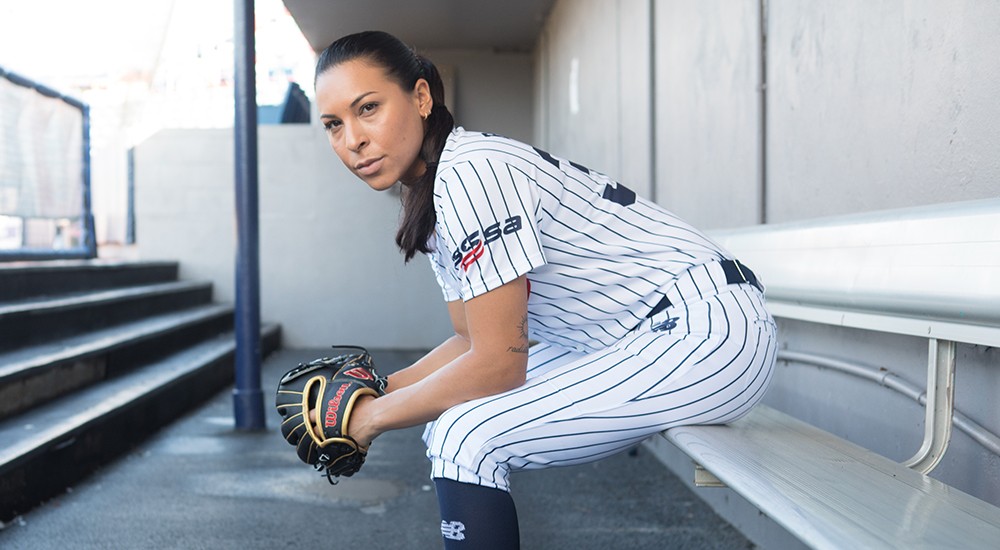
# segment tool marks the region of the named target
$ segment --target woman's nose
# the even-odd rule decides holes
[[[356,124],[345,123],[346,145],[349,149],[356,152],[361,150],[366,145],[368,141],[363,129],[360,125]]]

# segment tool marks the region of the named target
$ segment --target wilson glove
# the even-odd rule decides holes
[[[333,349],[351,351],[331,358],[325,357],[301,364],[287,372],[279,381],[275,402],[276,409],[282,417],[281,432],[287,442],[296,447],[298,457],[304,462],[313,466],[333,484],[336,477],[354,475],[363,465],[368,449],[350,436],[348,430],[353,407],[358,398],[367,395],[379,397],[385,394],[386,379],[377,374],[372,357],[365,348],[353,346],[338,346]],[[316,422],[309,422],[309,412],[316,410]]]

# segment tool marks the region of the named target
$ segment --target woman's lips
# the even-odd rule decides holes
[[[378,172],[382,166],[383,156],[378,158],[365,160],[360,162],[355,165],[355,169],[358,174],[364,176],[370,176]]]

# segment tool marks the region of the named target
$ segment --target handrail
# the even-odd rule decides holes
[[[805,351],[784,349],[777,352],[777,360],[793,364],[810,365],[835,371],[873,382],[912,399],[922,406],[926,405],[926,391],[889,370],[877,368]],[[969,417],[956,407],[953,411],[953,425],[992,454],[1000,456],[1000,436],[991,432],[985,427]]]

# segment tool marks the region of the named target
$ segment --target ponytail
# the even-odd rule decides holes
[[[396,235],[396,243],[403,253],[406,263],[415,256],[416,252],[429,253],[428,241],[433,234],[435,228],[436,216],[433,199],[434,195],[434,183],[437,171],[437,165],[446,141],[454,127],[453,117],[444,104],[444,88],[442,80],[435,66],[423,56],[417,56],[421,64],[423,76],[428,82],[433,102],[433,107],[427,119],[425,133],[420,155],[426,166],[424,174],[412,182],[403,186],[402,198],[403,212],[399,228]]]

